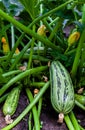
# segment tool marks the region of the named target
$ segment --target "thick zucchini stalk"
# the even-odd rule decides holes
[[[75,130],[73,125],[68,115],[69,114],[65,115],[64,119],[67,126],[69,130]]]

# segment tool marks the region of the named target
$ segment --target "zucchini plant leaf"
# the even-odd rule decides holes
[[[39,0],[19,0],[25,8],[27,12],[28,12],[32,19],[33,19],[38,15],[39,9]]]
[[[24,8],[20,2],[16,0],[1,0],[6,9],[6,11],[12,15],[13,16],[17,16],[22,12]]]

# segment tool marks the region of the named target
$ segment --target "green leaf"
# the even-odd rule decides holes
[[[7,12],[11,14],[13,16],[18,16],[23,9],[23,7],[21,3],[19,1],[15,0],[2,0],[2,4],[3,3],[5,7]]]
[[[28,12],[32,19],[33,19],[37,16],[35,15],[38,15],[39,10],[38,6],[39,8],[38,4],[39,6],[39,0],[19,0],[23,5],[25,8],[27,12]]]

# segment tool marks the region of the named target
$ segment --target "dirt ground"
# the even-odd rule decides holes
[[[58,115],[57,114],[52,107],[48,107],[52,105],[48,104],[51,103],[49,101],[47,105],[46,105],[42,107],[41,117],[40,119],[42,123],[42,130],[68,130],[68,128],[67,128],[65,123],[64,123],[61,125],[57,123],[57,119]],[[17,117],[24,109],[26,106],[28,102],[27,97],[26,97],[24,92],[22,92],[20,98],[18,107],[16,112],[12,117],[13,119]],[[74,110],[74,112],[78,120],[83,127],[84,129],[85,127],[85,112],[77,107],[75,107]],[[28,122],[29,112],[28,115],[26,115],[22,121],[15,127],[11,130],[28,130]],[[5,126],[6,126],[4,119],[4,116],[2,112],[2,104],[0,107],[1,107],[0,112],[0,130]]]

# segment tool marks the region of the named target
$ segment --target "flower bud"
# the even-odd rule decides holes
[[[78,31],[74,32],[71,34],[70,35],[68,39],[68,46],[71,46],[72,45],[79,40],[80,36],[80,32],[76,32]]]
[[[38,28],[37,33],[38,34],[41,36],[46,36],[46,34],[45,29],[46,29],[45,25],[42,25]]]
[[[5,37],[2,37],[1,42],[3,43],[2,47],[3,49],[3,53],[6,54],[10,51],[9,45],[8,42],[7,42]]]

